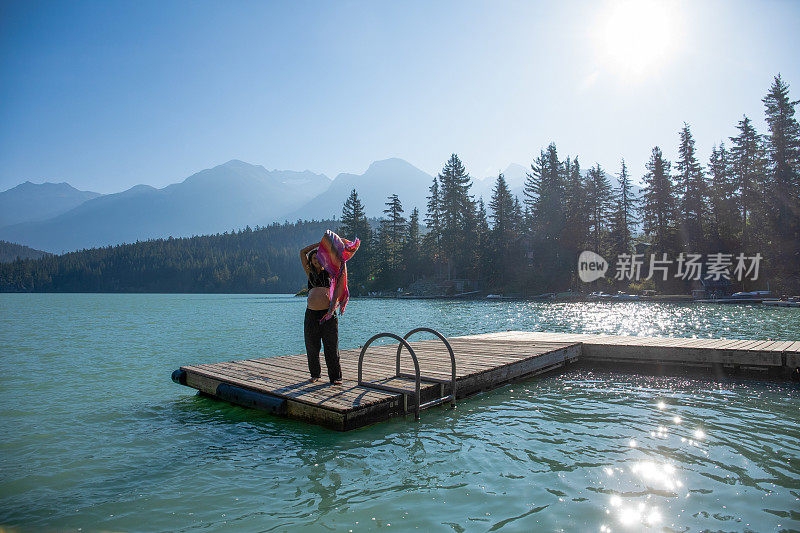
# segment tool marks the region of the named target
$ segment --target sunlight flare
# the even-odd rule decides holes
[[[642,78],[657,71],[668,61],[674,57],[681,40],[681,31],[678,13],[680,6],[677,1],[655,0],[614,0],[609,2],[601,14],[596,27],[597,43],[602,62],[609,68],[627,80]]]

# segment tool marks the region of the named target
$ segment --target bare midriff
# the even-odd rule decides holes
[[[309,290],[307,300],[307,308],[313,310],[319,310],[328,309],[330,304],[329,294],[328,296],[329,288],[327,287],[314,287]]]

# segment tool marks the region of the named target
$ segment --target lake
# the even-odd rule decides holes
[[[302,333],[304,299],[276,295],[0,294],[0,525],[26,529],[151,530],[367,531],[376,530],[492,531],[548,530],[597,531],[800,530],[800,387],[794,384],[740,379],[721,381],[685,376],[660,377],[577,370],[530,379],[461,401],[457,409],[436,408],[423,412],[419,423],[409,416],[343,434],[198,396],[193,389],[172,384],[169,374],[181,365],[305,352]],[[402,333],[423,324],[450,336],[516,329],[635,335],[800,340],[800,309],[632,302],[563,303],[352,299],[340,324],[341,348],[355,348],[379,331]]]

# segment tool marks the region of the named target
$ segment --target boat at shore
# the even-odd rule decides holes
[[[596,291],[587,295],[586,298],[589,300],[606,300],[611,298],[611,295],[602,291]]]
[[[617,294],[613,295],[611,298],[612,301],[637,301],[641,299],[641,297],[637,295],[629,294],[625,293],[621,291],[618,291]]]
[[[781,300],[777,299],[773,300],[766,300],[762,302],[765,306],[766,305],[777,307],[783,307],[800,308],[800,297],[796,296],[795,297],[791,297],[785,300]]]
[[[729,296],[724,296],[716,298],[699,299],[695,300],[699,303],[714,303],[737,304],[759,304],[765,301],[777,300],[771,297],[771,291],[767,290],[765,291],[760,291],[740,292],[734,293]]]
[[[800,308],[800,302],[796,302],[780,300],[771,300],[762,302],[762,304],[777,307],[785,307]]]
[[[630,294],[619,291],[615,294],[606,293],[602,291],[594,292],[586,296],[586,300],[594,301],[598,300],[605,301],[637,301],[642,300],[642,297],[638,295]]]
[[[761,299],[743,298],[737,298],[730,297],[726,298],[704,299],[693,300],[698,303],[710,303],[733,304],[760,304],[765,300]]]

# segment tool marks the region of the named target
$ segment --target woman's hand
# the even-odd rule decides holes
[[[311,251],[319,247],[319,243],[312,243],[301,250],[301,254],[307,254]]]
[[[320,321],[320,324],[336,316],[335,314],[336,310],[336,306],[338,302],[338,298],[334,298],[330,303],[327,311]]]

